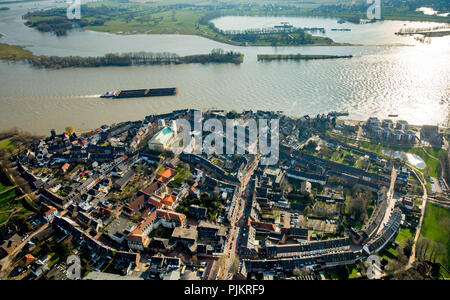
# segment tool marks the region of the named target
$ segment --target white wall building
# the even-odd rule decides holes
[[[160,151],[160,152],[168,150],[172,144],[175,136],[175,134],[172,129],[168,127],[165,127],[162,129],[152,137],[148,144],[150,149],[151,150],[156,151]]]

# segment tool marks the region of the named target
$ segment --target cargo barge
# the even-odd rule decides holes
[[[107,92],[99,96],[102,98],[130,98],[145,97],[168,96],[173,96],[177,94],[177,88],[156,88],[154,89],[147,89],[125,90],[121,90],[117,91]]]

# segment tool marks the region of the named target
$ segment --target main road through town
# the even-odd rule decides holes
[[[238,197],[235,198],[236,203],[235,204],[236,206],[233,214],[233,218],[231,222],[229,233],[224,253],[224,263],[220,265],[219,279],[231,279],[233,275],[228,271],[233,263],[236,256],[237,243],[240,230],[240,228],[242,225],[240,221],[243,215],[243,211],[245,207],[245,200],[243,196],[247,186],[249,182],[254,171],[258,165],[260,157],[261,156],[257,155],[254,160],[246,169],[246,171],[242,178]]]

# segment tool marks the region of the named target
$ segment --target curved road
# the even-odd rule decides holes
[[[418,175],[416,171],[412,168],[411,169],[420,182],[423,188],[424,193],[423,195],[422,210],[420,219],[419,224],[416,230],[413,247],[412,248],[412,252],[407,265],[404,269],[409,269],[415,261],[415,255],[417,242],[420,236],[421,231],[425,214],[426,210],[426,206],[428,197],[427,192],[427,187],[426,185]]]
[[[1,268],[0,273],[0,280],[6,280],[8,276],[11,271],[14,260],[17,255],[28,242],[36,235],[44,230],[48,227],[49,223],[47,223],[34,232],[18,246],[7,256],[1,260],[0,261]]]

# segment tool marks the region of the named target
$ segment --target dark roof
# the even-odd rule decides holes
[[[206,217],[207,213],[207,208],[203,207],[200,207],[196,205],[191,205],[189,208],[189,209],[188,213],[193,216],[197,217],[202,218]]]
[[[168,246],[168,241],[167,239],[157,238],[153,238],[150,242],[148,246],[148,248],[153,249],[166,249]]]
[[[119,186],[121,188],[123,188],[128,182],[132,177],[134,174],[134,170],[131,169],[120,178],[117,180],[116,180],[115,184]]]

